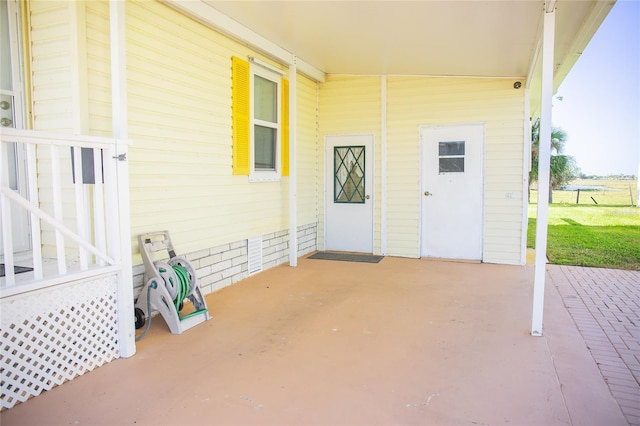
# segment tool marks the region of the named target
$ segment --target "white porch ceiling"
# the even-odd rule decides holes
[[[344,1],[323,0],[307,1],[229,1],[201,0],[206,4],[327,74],[376,74],[430,75],[527,78],[534,63],[540,40],[544,0],[466,1],[374,1],[366,0]],[[558,0],[556,16],[556,71],[561,80],[576,60],[612,6],[614,1],[570,0]]]

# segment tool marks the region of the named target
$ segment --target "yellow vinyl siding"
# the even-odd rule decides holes
[[[237,45],[238,51],[229,50],[226,38],[158,2],[127,2],[127,52],[129,119],[129,133],[133,143],[130,149],[131,201],[132,235],[167,228],[180,252],[200,250],[248,237],[246,228],[252,214],[251,197],[245,176],[232,176],[232,79],[230,58],[235,55],[247,57],[247,52]]]
[[[32,28],[30,35],[32,60],[31,64],[33,89],[32,90],[33,102],[34,128],[38,130],[70,132],[73,128],[72,82],[71,59],[72,51],[70,47],[72,41],[70,27],[72,8],[68,1],[29,1],[30,20]]]
[[[367,76],[363,77],[335,75],[329,75],[324,83],[320,83],[319,102],[319,165],[323,168],[324,160],[324,138],[328,135],[365,133],[374,135],[374,175],[373,200],[380,200],[380,182],[379,184],[381,153],[380,143],[381,117],[381,78],[377,76]],[[379,253],[381,245],[380,236],[381,217],[380,212],[380,203],[374,201],[374,252]],[[318,235],[324,235],[324,197],[322,192],[319,197],[321,217],[318,224]],[[321,178],[320,187],[324,187],[325,183],[324,173]],[[321,237],[319,248],[323,248],[324,241]]]
[[[90,134],[102,136],[112,136],[111,85],[109,15],[109,3],[93,1],[86,2],[86,49],[87,53],[86,64],[87,68],[88,110],[88,125]]]
[[[296,153],[298,221],[298,225],[315,224],[318,220],[318,204],[322,186],[322,180],[321,167],[318,162],[318,155],[319,151],[317,127],[317,110],[318,84],[300,75],[297,78],[297,130]]]
[[[376,139],[379,139],[380,123],[380,77],[362,77],[329,75],[324,83],[320,83],[320,132],[321,136],[336,134],[361,133],[376,133]]]
[[[130,147],[131,219],[133,236],[158,229],[169,229],[175,246],[182,252],[203,250],[223,244],[289,229],[289,181],[286,177],[277,182],[250,183],[246,175],[235,175],[232,166],[233,151],[232,98],[232,57],[246,58],[250,55],[266,59],[242,45],[156,1],[127,2],[127,76],[129,135],[134,144]],[[315,223],[317,207],[307,194],[315,194],[318,169],[315,165],[308,167],[302,163],[298,168],[299,214],[298,225]],[[316,133],[307,131],[316,127],[315,115],[306,113],[304,118],[298,117],[298,154],[316,151]],[[298,75],[298,110],[307,112],[316,110],[316,85]],[[134,264],[141,262],[136,254]],[[134,254],[139,250],[134,242]]]
[[[78,41],[76,34],[82,32],[71,24],[77,22],[80,27],[84,21],[81,8],[73,2],[63,1],[45,1],[31,0],[26,5],[30,23],[29,34],[30,44],[28,61],[31,72],[31,107],[33,128],[40,131],[74,133],[78,128],[79,106],[78,99],[73,94],[77,92],[79,68]],[[63,223],[73,230],[76,224],[75,216],[74,191],[72,185],[71,168],[64,166],[70,164],[70,151],[66,149],[59,149],[61,169],[62,197],[64,215]],[[39,196],[40,207],[53,216],[53,199],[51,195],[52,181],[52,172],[50,167],[51,149],[40,147],[36,155],[42,160],[38,164],[38,185],[41,190]],[[55,234],[51,226],[42,222],[41,234],[43,256],[55,257]],[[76,247],[67,251],[69,256],[77,255]],[[75,245],[67,241],[70,246]]]
[[[420,190],[418,129],[420,125],[485,123],[484,170],[484,233],[483,262],[519,263],[522,233],[523,189],[523,138],[524,96],[522,91],[513,90],[512,80],[498,79],[432,78],[424,77],[388,77],[388,100],[388,166],[388,246],[389,254],[405,256],[417,256],[420,252],[419,230],[420,216],[418,195]],[[513,194],[513,198],[506,198],[507,193]]]
[[[111,136],[111,88],[109,38],[109,2],[32,1],[26,4],[31,26],[28,36],[31,42],[30,51],[31,89],[33,128],[39,131],[106,135]],[[76,222],[71,170],[69,166],[71,159],[69,149],[60,149],[63,210],[65,215],[64,223],[74,230]],[[51,186],[50,149],[39,149],[38,180],[41,188],[40,205],[46,212],[53,213],[53,203],[50,191]],[[55,236],[50,226],[44,223],[42,231],[43,251],[46,256],[54,254]],[[75,249],[67,254],[74,255]]]

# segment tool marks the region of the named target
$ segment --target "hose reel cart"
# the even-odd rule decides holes
[[[135,311],[136,329],[142,328],[145,324],[146,320],[151,321],[151,310],[155,309],[161,314],[173,334],[179,334],[211,318],[208,312],[206,303],[197,284],[195,269],[185,258],[176,255],[168,231],[162,231],[143,234],[138,236],[139,247],[145,269],[143,289],[135,303]],[[152,254],[164,250],[168,252],[169,257],[167,261],[159,260],[153,261]],[[180,312],[186,299],[193,304],[194,311],[182,316]]]

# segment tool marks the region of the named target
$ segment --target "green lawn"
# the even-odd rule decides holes
[[[581,205],[569,204],[550,204],[549,209],[549,219],[547,253],[550,263],[559,264],[636,270],[640,270],[640,208],[616,206]],[[535,247],[535,234],[537,205],[529,204],[528,247]]]

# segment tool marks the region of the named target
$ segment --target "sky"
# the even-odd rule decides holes
[[[553,126],[563,129],[568,135],[563,154],[574,156],[582,172],[588,175],[606,175],[615,174],[638,175],[640,160],[640,0],[618,0],[558,90],[553,102]]]

